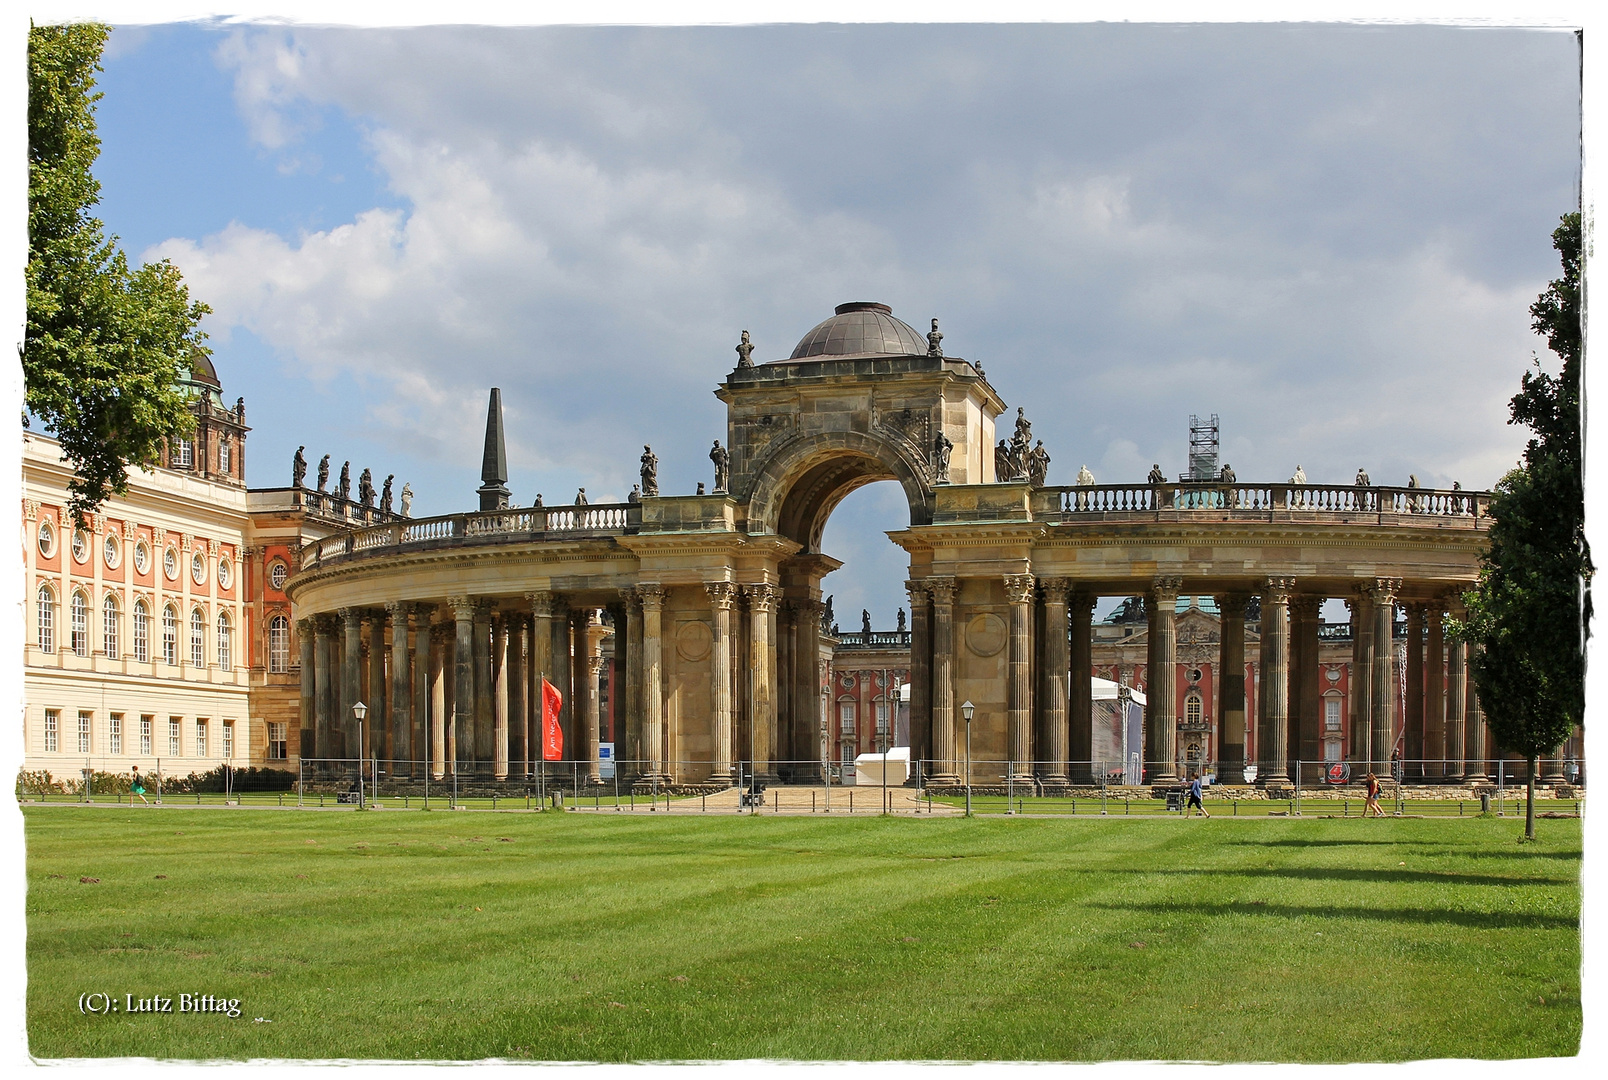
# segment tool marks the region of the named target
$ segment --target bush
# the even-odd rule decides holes
[[[230,779],[228,766],[219,767],[202,773],[192,773],[185,777],[163,776],[160,789],[165,793],[177,793],[184,794],[236,792],[286,792],[294,789],[296,774],[284,770],[262,767],[234,768]],[[155,790],[154,778],[148,778],[147,787]]]
[[[39,795],[52,794],[65,794],[67,790],[61,781],[56,781],[48,770],[30,771],[20,769],[15,783],[18,796],[27,793]]]

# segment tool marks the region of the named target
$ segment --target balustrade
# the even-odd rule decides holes
[[[1481,519],[1486,515],[1489,493],[1416,488],[1358,487],[1350,485],[1226,484],[1207,482],[1074,486],[1055,488],[1063,516],[1138,513],[1157,511],[1286,511],[1332,514],[1416,515]]]

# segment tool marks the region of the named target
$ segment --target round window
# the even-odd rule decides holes
[[[104,540],[104,558],[106,565],[110,568],[116,568],[120,562],[121,544],[120,538],[116,535],[109,533]]]
[[[148,546],[143,540],[136,543],[134,554],[134,562],[136,570],[142,574],[148,572],[150,563]]]
[[[172,547],[168,547],[164,553],[164,570],[168,580],[176,579],[178,574],[178,562],[176,550]]]
[[[1188,677],[1191,682],[1199,682],[1202,677],[1202,671],[1198,668],[1191,668],[1188,673]]]
[[[51,523],[48,519],[41,522],[39,527],[38,540],[39,548],[42,555],[48,558],[54,555],[55,543],[55,532]]]
[[[274,589],[282,591],[288,576],[288,567],[283,561],[275,561],[270,570],[270,583]]]
[[[204,584],[206,576],[206,560],[204,555],[198,551],[192,554],[191,567],[192,580],[198,585]]]
[[[72,551],[74,560],[80,563],[87,562],[89,546],[88,535],[82,530],[75,530],[72,539]]]
[[[222,558],[219,562],[217,571],[218,581],[221,588],[227,589],[231,586],[232,576],[232,567],[230,561],[226,558]]]

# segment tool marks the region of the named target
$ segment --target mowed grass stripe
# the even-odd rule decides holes
[[[618,1059],[719,1057],[1334,1060],[1570,1053],[1579,1040],[1578,822],[1548,822],[1542,847],[1516,848],[1509,822],[1191,821],[725,818],[648,818],[641,815],[143,813],[29,807],[30,1036],[40,1056],[102,1055]],[[82,990],[137,991],[231,993],[272,1024],[202,1018],[81,1018],[72,1005]]]

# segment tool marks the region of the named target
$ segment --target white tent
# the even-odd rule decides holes
[[[1143,714],[1146,698],[1143,693],[1109,680],[1091,676],[1092,732],[1093,736],[1091,750],[1096,774],[1105,776],[1107,781],[1135,785],[1142,783],[1143,727]]]
[[[883,784],[884,753],[865,753],[855,759],[855,782],[857,786],[879,786]],[[886,754],[886,783],[890,786],[902,785],[908,780],[910,773],[910,747],[891,747]]]

